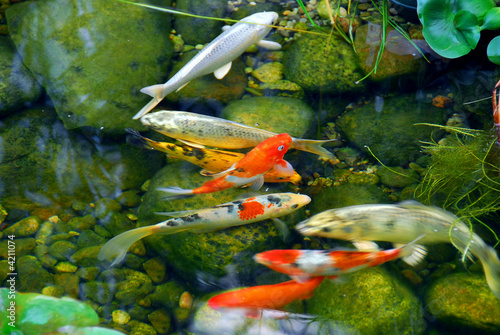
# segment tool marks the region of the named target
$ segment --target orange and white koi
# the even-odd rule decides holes
[[[259,318],[263,311],[269,309],[275,310],[280,309],[284,306],[298,299],[307,299],[312,297],[316,288],[321,284],[325,277],[318,276],[301,283],[294,280],[272,285],[264,285],[245,288],[223,293],[213,297],[207,301],[208,306],[214,309],[229,308],[236,308],[245,309],[247,317],[254,318]]]
[[[393,249],[373,252],[365,251],[339,250],[330,251],[326,250],[272,250],[260,253],[253,256],[255,261],[266,266],[275,271],[286,274],[298,281],[301,282],[312,276],[333,276],[332,279],[345,274],[354,272],[366,268],[376,266],[395,259],[403,258],[409,265],[417,265],[425,256],[426,252],[415,243],[420,237],[402,247]]]
[[[181,146],[168,142],[158,142],[142,136],[135,130],[130,128],[126,130],[132,135],[129,139],[133,144],[144,148],[157,150],[165,153],[170,156],[187,161],[198,166],[203,168],[204,170],[200,172],[203,176],[221,172],[226,170],[245,156],[244,153],[224,151],[205,148],[192,147],[187,145]],[[298,186],[302,180],[301,176],[295,171],[291,177],[288,173],[282,174],[280,170],[273,167],[273,168],[264,174],[264,182],[272,183],[285,182],[290,182]]]
[[[294,171],[292,166],[287,161],[283,160],[283,156],[287,151],[292,140],[288,134],[284,133],[272,137],[262,142],[249,152],[240,160],[227,170],[215,175],[215,179],[205,182],[199,187],[194,189],[188,190],[177,187],[158,188],[158,190],[163,191],[171,195],[176,196],[210,193],[215,192],[234,187],[249,185],[255,190],[259,189],[264,183],[264,174],[274,167],[282,174],[292,176]]]
[[[129,248],[137,241],[152,234],[162,234],[166,235],[173,234],[183,231],[189,231],[195,233],[200,233],[213,231],[260,221],[268,219],[274,219],[291,213],[308,204],[311,200],[310,196],[291,193],[277,193],[257,196],[230,202],[203,209],[164,213],[156,213],[169,216],[174,218],[149,226],[141,227],[124,232],[109,240],[100,250],[98,259],[112,262],[111,267],[124,259]]]

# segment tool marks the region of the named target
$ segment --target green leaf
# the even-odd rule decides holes
[[[484,17],[484,19],[483,23],[481,27],[480,26],[481,30],[495,30],[500,28],[500,7],[496,7],[489,10]]]
[[[457,0],[457,11],[462,9],[470,11],[472,13],[481,21],[485,15],[490,9],[495,7],[495,2],[492,0]]]
[[[461,10],[456,13],[454,20],[456,28],[462,32],[465,38],[471,49],[475,49],[480,38],[480,28],[478,24],[478,19],[474,14],[467,10]]]
[[[418,0],[417,11],[423,26],[423,36],[431,48],[440,55],[447,58],[458,58],[470,52],[471,48],[463,34],[456,27],[454,22],[455,12],[451,10],[455,8],[455,1],[449,0]]]
[[[500,36],[497,36],[491,40],[487,48],[487,54],[490,61],[498,65],[500,65]]]

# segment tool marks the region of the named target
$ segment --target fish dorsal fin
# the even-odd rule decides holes
[[[258,190],[263,186],[264,182],[264,178],[262,175],[260,176],[250,184],[250,188],[253,190],[257,191]]]
[[[193,147],[201,149],[203,149],[206,147],[203,145],[198,143],[192,142],[185,140],[179,139],[177,139],[181,142]]]
[[[225,77],[228,72],[229,72],[231,68],[232,62],[230,62],[226,64],[218,69],[214,71],[214,76],[219,80]]]
[[[277,43],[278,42],[263,40],[261,40],[256,43],[259,47],[267,48],[265,49],[272,50],[280,50],[281,48],[281,44]]]
[[[379,246],[374,242],[372,241],[352,241],[353,244],[358,250],[363,251],[375,252],[380,250]]]
[[[178,92],[179,91],[189,84],[189,82],[186,83],[178,88],[177,88],[175,92]]]
[[[280,174],[281,175],[288,177],[293,176],[294,172],[293,166],[288,162],[285,160],[283,160],[274,166],[274,170]]]
[[[155,214],[164,216],[175,217],[180,217],[195,213],[195,212],[199,212],[199,209],[196,209],[192,210],[179,211],[165,212],[155,212]]]

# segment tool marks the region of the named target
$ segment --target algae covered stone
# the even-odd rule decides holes
[[[487,285],[484,276],[479,274],[475,275],[468,273],[457,273],[439,277],[428,289],[425,297],[426,309],[433,317],[461,332],[487,332],[492,334],[500,332],[500,300],[495,297]]]
[[[306,34],[291,45],[286,51],[283,60],[285,78],[300,85],[304,90],[327,93],[359,92],[364,90],[365,86],[364,82],[356,84],[356,82],[363,77],[362,71],[358,68],[355,54],[351,46],[341,39],[334,37],[328,38],[328,37]]]
[[[222,117],[229,120],[242,123],[249,126],[278,133],[287,133],[294,137],[302,137],[311,132],[314,124],[315,113],[306,103],[298,99],[283,97],[255,97],[233,101],[225,107],[222,113]]]
[[[356,329],[362,334],[419,334],[423,332],[425,324],[419,299],[408,289],[404,283],[390,275],[379,267],[359,271],[350,276],[349,281],[343,284],[333,283],[326,280],[316,289],[313,297],[308,300],[308,312],[314,315],[320,315],[331,320],[342,321]]]
[[[34,73],[36,78],[45,88],[66,128],[71,129],[86,126],[91,126],[109,133],[124,133],[124,128],[138,125],[130,118],[151,98],[139,92],[142,87],[162,82],[172,53],[172,47],[168,35],[170,28],[170,15],[126,4],[106,1],[92,0],[81,3],[73,1],[63,2],[55,0],[17,3],[9,7],[6,13],[10,34],[26,66]],[[171,1],[166,1],[161,4],[168,7]]]
[[[38,99],[41,93],[41,86],[35,80],[30,72],[22,62],[21,57],[16,52],[8,37],[0,36],[0,115],[4,116]]]
[[[352,143],[369,155],[371,154],[369,150],[386,165],[395,166],[403,165],[415,160],[422,155],[421,150],[421,141],[429,141],[434,128],[414,124],[423,123],[441,124],[443,120],[443,109],[435,107],[428,103],[417,101],[414,95],[402,95],[397,97],[383,98],[378,98],[374,101],[355,109],[347,111],[336,121],[336,125],[348,141]]]

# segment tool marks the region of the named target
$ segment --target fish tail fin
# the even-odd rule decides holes
[[[158,192],[159,191],[165,192],[168,195],[166,199],[175,199],[188,197],[194,195],[193,190],[189,189],[183,189],[179,187],[176,186],[172,187],[157,188]]]
[[[127,135],[127,143],[141,148],[149,149],[153,149],[153,148],[150,144],[149,139],[143,136],[136,130],[132,128],[126,128],[126,130],[129,135],[128,137]]]
[[[293,138],[293,148],[316,154],[323,157],[327,158],[332,161],[333,164],[336,164],[340,162],[334,155],[333,153],[322,147],[323,144],[335,141],[337,141],[336,139],[326,140],[319,140],[297,139]]]
[[[125,257],[129,248],[136,242],[145,237],[153,234],[155,230],[153,226],[146,226],[133,229],[120,234],[116,236],[103,245],[99,253],[97,258],[102,261],[103,260],[107,261],[112,262],[110,266],[113,266],[121,262]]]
[[[164,84],[157,84],[159,85],[154,85],[142,88],[141,92],[149,95],[154,98],[140,110],[132,119],[139,119],[153,109],[170,91]]]
[[[482,263],[488,285],[495,296],[500,299],[500,260],[496,251],[491,247],[487,246],[485,252],[480,259]]]

